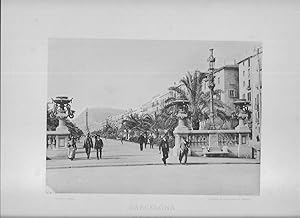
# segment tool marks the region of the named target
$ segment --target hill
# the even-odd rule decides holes
[[[71,121],[75,124],[83,131],[85,132],[86,128],[86,112],[88,109],[88,122],[90,131],[96,130],[99,128],[99,124],[103,121],[104,121],[110,116],[112,116],[124,113],[126,111],[121,109],[105,108],[89,108],[87,109],[86,109],[82,112],[75,118]]]

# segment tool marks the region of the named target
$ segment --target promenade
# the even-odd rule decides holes
[[[101,160],[97,160],[95,151],[93,148],[91,154],[90,159],[87,159],[85,151],[82,147],[82,142],[78,143],[75,160],[72,161],[68,159],[66,155],[67,153],[66,149],[53,150],[49,149],[47,151],[47,156],[51,158],[51,160],[47,162],[47,169],[53,169],[79,167],[97,167],[120,166],[132,166],[155,165],[162,165],[161,155],[158,150],[158,147],[156,146],[152,149],[150,149],[149,143],[144,151],[140,151],[139,144],[131,142],[124,141],[123,145],[119,140],[103,139],[104,145],[103,152],[103,156]],[[254,164],[258,163],[258,160],[254,159],[232,158],[216,157],[202,157],[188,156],[188,165],[201,164]],[[172,149],[170,149],[169,157],[167,161],[169,165],[179,165],[178,157],[172,156]]]
[[[95,150],[92,151],[90,159],[87,159],[82,144],[79,143],[75,160],[71,161],[66,158],[66,149],[56,150],[47,149],[47,156],[52,159],[47,161],[47,184],[54,192],[65,193],[109,193],[116,194],[120,193],[127,194],[225,194],[255,194],[259,194],[259,165],[256,160],[249,159],[189,157],[187,165],[180,165],[177,157],[170,155],[167,166],[163,165],[157,146],[152,149],[147,144],[147,148],[142,151],[139,150],[139,145],[131,142],[124,142],[123,144],[118,140],[103,139],[104,144],[103,155],[102,159],[97,160]]]

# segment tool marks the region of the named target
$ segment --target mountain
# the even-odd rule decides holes
[[[91,132],[95,130],[99,129],[99,124],[103,121],[104,121],[110,116],[112,116],[124,113],[126,111],[121,109],[107,108],[89,108],[87,109],[86,109],[75,118],[71,121],[75,124],[84,132],[86,131],[86,112],[88,109],[88,121],[89,129]]]

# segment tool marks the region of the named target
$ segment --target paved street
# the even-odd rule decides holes
[[[162,165],[161,156],[158,151],[157,146],[150,150],[149,145],[145,151],[139,151],[139,144],[128,142],[122,144],[118,141],[104,139],[103,159],[97,161],[95,151],[91,155],[91,159],[87,160],[84,150],[79,146],[76,156],[76,160],[72,161],[66,159],[66,150],[60,150],[56,151],[49,149],[46,155],[52,159],[47,161],[47,183],[55,192],[66,193],[115,193],[138,194],[201,194],[206,195],[213,194],[238,195],[259,194],[259,184],[260,164],[255,164],[256,160],[229,158],[215,158],[189,157],[188,161],[190,165],[179,165],[177,158],[170,155],[167,166]]]

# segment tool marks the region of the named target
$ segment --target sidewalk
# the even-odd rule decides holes
[[[55,150],[47,149],[47,157],[52,159],[47,161],[46,165],[48,169],[78,168],[91,167],[100,167],[123,166],[132,166],[155,165],[162,165],[161,155],[159,152],[157,147],[153,147],[155,148],[151,150],[148,144],[147,148],[142,151],[139,150],[139,145],[135,143],[129,142],[125,142],[122,145],[120,141],[107,139],[108,140],[103,139],[104,144],[103,155],[101,160],[97,160],[95,151],[93,149],[89,159],[87,159],[84,149],[82,148],[82,144],[78,144],[76,154],[75,160],[72,161],[68,159],[66,155],[67,153],[66,149],[61,149]],[[190,156],[188,159],[188,165],[203,164],[259,164],[259,160],[252,159],[213,157],[197,157]],[[178,157],[173,156],[171,150],[167,162],[170,165],[179,165]]]

